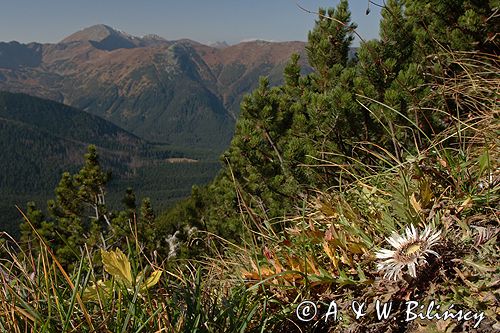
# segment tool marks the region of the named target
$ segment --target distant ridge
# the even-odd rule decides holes
[[[214,48],[221,49],[222,49],[226,48],[230,46],[226,41],[218,41],[216,42],[209,45],[209,46]]]
[[[0,150],[2,154],[0,161],[0,197],[3,207],[5,203],[1,196],[46,193],[50,193],[57,183],[63,171],[72,170],[81,163],[82,157],[88,145],[93,144],[97,146],[101,152],[104,163],[109,166],[113,166],[115,170],[126,170],[139,156],[146,144],[143,140],[107,121],[98,117],[60,103],[34,97],[24,94],[17,94],[0,91]]]
[[[108,121],[96,116],[61,103],[35,97],[20,93],[13,93],[0,91],[0,117],[1,121],[18,124],[24,124],[32,129],[60,139],[76,143],[80,143],[84,146],[91,144],[95,144],[104,148],[115,149],[119,147],[131,150],[140,149],[146,142],[136,136]]]
[[[67,43],[77,41],[94,41],[99,42],[111,35],[120,35],[117,31],[112,28],[104,24],[100,24],[89,27],[83,29],[70,35],[62,40],[61,43]]]

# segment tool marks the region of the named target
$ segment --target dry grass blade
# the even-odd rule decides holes
[[[24,219],[30,226],[40,242],[43,246],[45,250],[49,253],[52,259],[56,265],[58,269],[73,292],[75,290],[75,286],[66,272],[50,248],[31,223],[28,218],[20,208],[16,206],[16,207],[21,214]],[[91,330],[95,330],[95,329],[90,316],[79,294],[80,293],[75,293],[76,299],[85,318]]]

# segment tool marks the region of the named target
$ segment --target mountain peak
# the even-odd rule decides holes
[[[83,29],[67,37],[61,41],[61,43],[84,42],[90,42],[95,48],[108,51],[124,48],[134,48],[138,46],[140,42],[140,39],[121,31],[114,29],[109,26],[102,24],[97,24]]]
[[[148,34],[141,37],[144,40],[149,40],[162,41],[166,41],[166,39],[156,34]]]
[[[98,24],[83,29],[70,35],[61,41],[60,43],[88,42],[93,46],[98,49],[109,51],[117,49],[128,48],[145,47],[153,45],[164,45],[165,43],[170,44],[167,40],[157,35],[151,34],[140,37],[137,37],[120,30],[116,29],[104,24]]]
[[[102,24],[97,24],[99,25],[94,25],[83,29],[72,34],[61,41],[62,43],[66,43],[78,41],[89,41],[100,42],[111,35],[119,34],[118,32],[109,26]]]
[[[208,46],[215,48],[222,49],[226,48],[230,46],[226,41],[217,41],[214,43],[212,43]]]

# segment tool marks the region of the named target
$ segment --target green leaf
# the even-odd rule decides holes
[[[490,166],[489,157],[489,153],[487,150],[479,157],[478,161],[480,169],[479,172],[479,176],[483,175],[484,171],[488,168],[489,170]]]
[[[463,262],[468,265],[474,268],[480,273],[492,272],[496,270],[496,268],[495,267],[491,267],[487,265],[480,261],[475,260],[471,258],[465,258]]]

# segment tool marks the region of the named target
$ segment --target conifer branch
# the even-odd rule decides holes
[[[282,169],[285,174],[285,169],[283,160],[280,153],[274,143],[270,136],[265,128],[264,127],[263,131],[266,138],[270,144],[277,155],[280,162],[281,169]]]
[[[319,17],[331,20],[349,29],[349,32],[351,32],[355,34],[362,42],[366,42],[364,38],[358,33],[354,27],[350,26],[344,22],[341,21],[333,17],[327,16],[329,15],[324,15],[319,12],[312,11],[307,9],[303,7],[297,2],[296,5],[302,10],[310,14],[314,14],[319,16]]]

